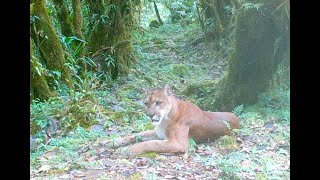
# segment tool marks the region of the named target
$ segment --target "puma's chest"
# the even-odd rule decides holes
[[[168,117],[163,117],[160,121],[160,122],[155,128],[155,133],[158,139],[162,140],[166,139],[166,135],[165,130],[167,126],[169,119]]]
[[[157,127],[156,125],[155,132],[155,133],[158,139],[163,140],[165,139],[165,131],[163,127],[159,125]]]

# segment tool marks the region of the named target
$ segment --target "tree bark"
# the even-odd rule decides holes
[[[214,24],[214,38],[219,39],[222,37],[222,33],[224,29],[220,16],[219,12],[217,8],[217,3],[218,1],[211,0],[211,3],[210,0],[206,0],[206,3],[211,10],[212,14],[213,12]]]
[[[133,5],[131,0],[127,1],[114,0],[110,0],[108,5],[112,4],[116,8],[112,8],[106,13],[104,4],[100,1],[94,1],[88,0],[89,9],[91,14],[98,14],[92,23],[92,29],[91,29],[89,49],[92,54],[94,54],[93,58],[96,63],[100,65],[102,71],[109,72],[111,73],[113,79],[117,78],[120,75],[126,75],[129,71],[129,67],[132,61],[134,60],[132,44],[131,43],[131,32],[133,24]],[[113,63],[108,64],[105,60],[108,56]]]
[[[30,104],[34,99],[38,98],[43,101],[43,100],[47,100],[51,95],[52,94],[50,90],[46,80],[44,74],[39,73],[35,67],[40,63],[38,59],[34,54],[33,51],[32,40],[30,37]],[[39,66],[38,69],[39,71]]]
[[[211,20],[213,24],[213,28],[206,27],[206,38],[211,40],[215,39],[220,40],[223,36],[225,32],[228,28],[229,23],[232,18],[233,15],[224,8],[228,5],[234,7],[235,7],[235,3],[231,3],[233,2],[229,0],[199,0],[200,3],[203,10],[202,11],[204,15],[205,21]]]
[[[285,59],[284,54],[288,55],[288,38],[282,38],[279,42],[280,46],[278,54],[274,54],[277,39],[282,36],[289,37],[282,33],[289,33],[287,32],[281,32],[275,23],[275,16],[271,15],[276,6],[269,1],[267,4],[258,11],[254,8],[246,9],[242,8],[237,17],[235,36],[235,46],[234,51],[229,61],[229,69],[227,75],[216,85],[217,89],[213,106],[215,110],[230,111],[238,105],[245,104],[252,104],[257,102],[259,93],[266,91],[272,80],[273,75],[277,68],[278,64]]]
[[[73,16],[73,25],[75,36],[80,39],[84,39],[84,37],[81,29],[82,27],[82,22],[81,9],[81,5],[80,0],[72,0]],[[80,65],[82,68],[81,73],[83,77],[84,75],[84,73],[87,68],[86,64],[84,61],[80,61]],[[84,55],[84,50],[85,49],[81,48],[78,53],[77,56],[78,58],[82,58]],[[79,42],[76,44],[78,45],[81,43]]]
[[[51,24],[50,18],[45,6],[45,0],[33,0],[32,3],[34,3],[33,10],[34,15],[38,17],[39,19],[35,21],[36,31],[39,41],[39,47],[40,53],[45,64],[48,69],[52,71],[56,71],[61,73],[61,79],[64,84],[66,84],[70,89],[72,86],[70,69],[64,65],[66,61],[65,60],[63,49],[61,45],[58,37]],[[49,82],[53,86],[55,78],[50,78]],[[59,80],[59,78],[56,79]]]
[[[108,35],[107,29],[106,28],[108,23],[110,23],[106,17],[105,15],[106,11],[105,12],[105,7],[102,0],[87,0],[90,15],[89,32],[90,32],[89,37],[89,52],[93,53],[104,47],[105,42]]]
[[[69,18],[69,15],[70,13],[67,6],[64,2],[63,0],[53,0],[54,5],[57,12],[57,17],[59,21],[61,30],[61,33],[66,36],[69,37],[74,35],[71,22]]]

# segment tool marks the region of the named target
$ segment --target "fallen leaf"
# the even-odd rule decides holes
[[[102,160],[103,165],[106,167],[118,166],[121,164],[117,163],[107,160]]]
[[[188,180],[185,178],[181,177],[177,177],[177,179],[182,180]]]
[[[44,165],[42,166],[37,170],[40,172],[45,172],[51,169],[53,167],[49,165]]]
[[[92,156],[87,159],[88,161],[92,161],[98,158],[98,156],[94,156],[96,155]]]
[[[176,177],[171,175],[167,175],[163,177],[166,179],[170,179]]]
[[[77,170],[73,170],[71,173],[75,179],[76,178],[85,177],[85,173],[83,171]]]

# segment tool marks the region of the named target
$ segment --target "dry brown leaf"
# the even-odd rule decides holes
[[[83,171],[77,170],[73,170],[71,173],[74,178],[76,178],[85,177],[85,173]]]
[[[40,172],[45,172],[51,169],[53,167],[49,165],[43,165],[37,170]]]

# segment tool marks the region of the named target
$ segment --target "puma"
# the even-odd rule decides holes
[[[116,148],[122,146],[132,145],[124,148],[123,152],[132,157],[146,152],[169,153],[185,153],[188,147],[188,138],[192,138],[198,143],[212,141],[224,135],[232,135],[230,130],[240,128],[239,120],[233,113],[227,112],[218,112],[202,111],[197,105],[176,98],[172,92],[171,88],[167,85],[162,89],[154,89],[146,91],[146,95],[143,101],[146,108],[146,113],[151,119],[154,125],[156,125],[154,130],[145,131],[137,134],[121,138],[115,138],[111,145]],[[138,141],[142,141],[135,144],[132,144]],[[229,127],[225,124],[228,123]]]

